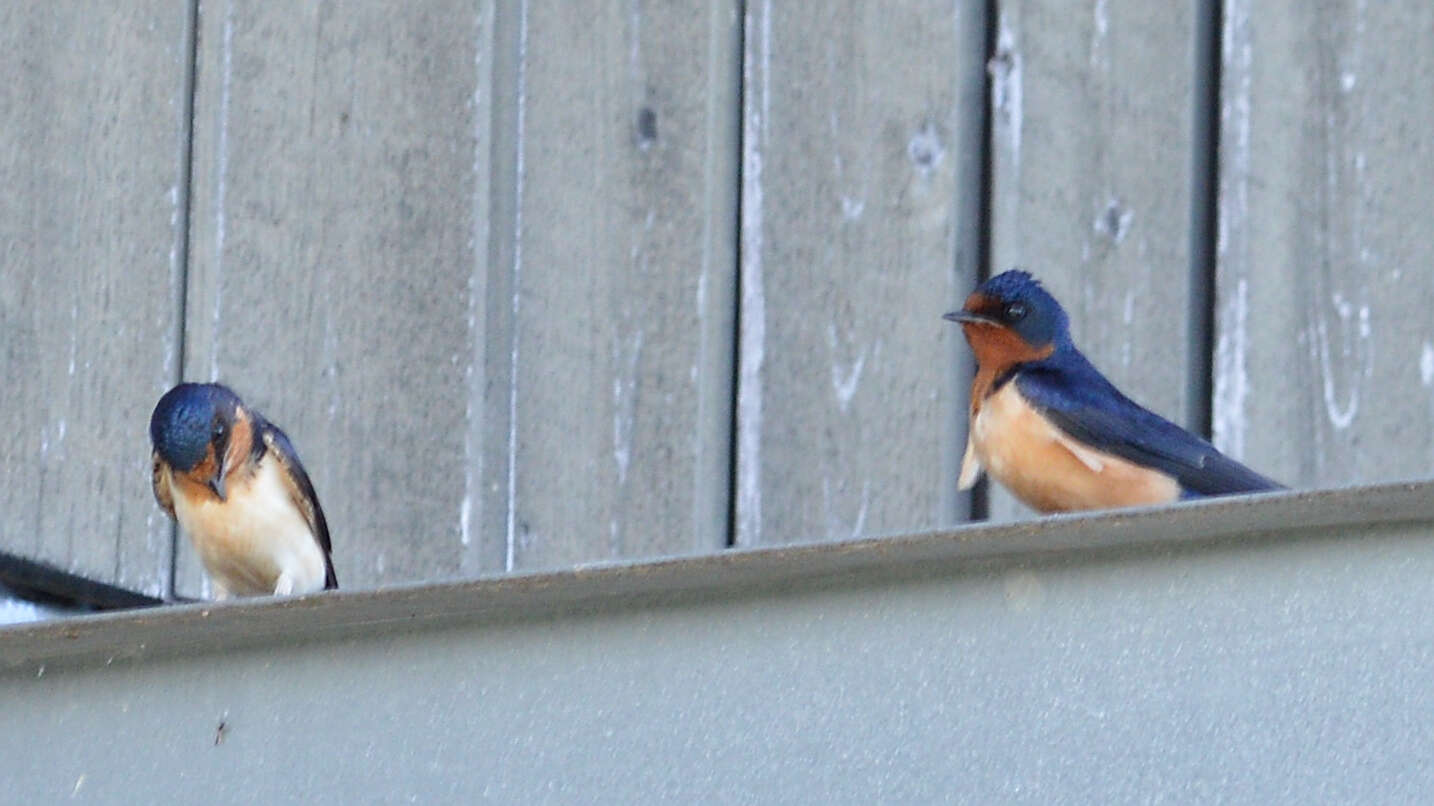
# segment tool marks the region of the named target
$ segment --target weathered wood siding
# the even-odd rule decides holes
[[[1434,205],[1434,143],[1429,134],[1434,103],[1434,7],[1427,3],[1297,2],[1262,4],[1228,1],[1223,33],[1219,269],[1213,422],[1217,443],[1295,486],[1329,486],[1364,480],[1428,477],[1434,464],[1434,255],[1428,221]]]
[[[985,273],[1020,265],[1036,273],[1069,308],[1078,345],[1131,396],[1183,424],[1212,424],[1217,444],[1294,487],[1427,475],[1434,452],[1434,279],[1421,218],[1434,196],[1428,127],[1434,10],[1420,4],[1193,2],[1158,8],[1130,0],[1004,0],[993,5],[941,2],[541,4],[429,0],[388,8],[344,1],[291,8],[247,0],[131,4],[105,12],[62,2],[0,10],[1,111],[0,424],[0,554],[152,595],[204,595],[199,564],[149,497],[146,422],[156,397],[178,379],[226,381],[290,433],[309,466],[333,528],[339,577],[349,587],[927,528],[966,519],[972,499],[955,491],[971,362],[957,328],[940,320]],[[1030,514],[994,489],[973,503],[999,520]]]
[[[0,503],[0,549],[59,569],[156,595],[168,592],[173,530],[149,493],[148,415],[157,397],[178,378],[187,193],[188,87],[191,29],[187,3],[155,1],[106,6],[71,3],[5,4],[0,13],[0,217]]]
[[[947,341],[961,336],[939,317],[975,279],[974,231],[961,228],[973,211],[962,189],[978,187],[982,115],[970,89],[981,87],[984,19],[965,4],[930,2],[809,4],[754,2],[746,6],[739,366],[736,429],[735,542],[744,545],[911,530],[951,521],[952,498],[943,496],[943,450],[955,440],[946,412],[964,406],[964,391],[953,388]],[[957,235],[966,257],[957,269]]]
[[[500,3],[499,37],[508,57],[499,56],[491,93],[504,114],[494,159],[507,179],[495,187],[487,256],[485,345],[487,410],[472,416],[471,538],[483,553],[469,568],[483,571],[556,566],[603,559],[718,550],[727,540],[735,270],[740,19],[735,3]]]
[[[358,585],[720,548],[726,541],[735,241],[738,21],[735,8],[589,7],[428,2],[395,16],[388,8],[319,6],[295,16],[290,9],[243,2],[219,6],[205,17],[197,108],[195,230],[190,289],[188,376],[225,379],[290,431],[309,465],[329,515],[340,582]],[[181,590],[194,592],[201,576],[185,545]]]
[[[465,495],[464,433],[475,336],[470,319],[470,286],[488,262],[475,245],[475,202],[486,173],[478,130],[490,100],[474,93],[487,30],[470,2],[423,2],[403,11],[363,3],[290,6],[228,0],[203,7],[195,112],[194,224],[186,315],[186,379],[222,379],[289,433],[310,471],[330,522],[341,584],[457,575],[461,566],[460,505]],[[178,589],[195,595],[202,576],[185,540]]]

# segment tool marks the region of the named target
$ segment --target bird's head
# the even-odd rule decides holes
[[[1001,368],[1025,362],[1041,360],[1070,343],[1068,318],[1060,304],[1029,273],[1019,270],[1009,270],[987,280],[967,298],[962,309],[945,314],[944,318],[961,324],[966,337],[980,365]]]
[[[230,463],[231,448],[236,447],[235,432],[247,425],[248,419],[239,397],[224,385],[185,383],[173,388],[160,398],[151,416],[150,433],[154,450],[175,471],[211,489],[220,500],[225,499],[225,479]]]

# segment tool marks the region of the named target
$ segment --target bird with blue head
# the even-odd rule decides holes
[[[1056,299],[1028,272],[1013,269],[988,279],[969,296],[961,309],[944,317],[960,324],[977,361],[970,397],[968,441],[957,487],[968,490],[985,471],[1036,511],[1052,512],[1160,504],[1183,499],[1283,489],[1280,485],[1222,454],[1212,444],[1131,401],[1097,370],[1072,343],[1068,315]]]
[[[157,403],[149,423],[153,452],[152,487],[156,500],[178,523],[195,547],[207,571],[216,597],[301,594],[337,587],[327,523],[311,481],[286,434],[248,406],[229,388],[215,383],[183,383],[166,392]]]

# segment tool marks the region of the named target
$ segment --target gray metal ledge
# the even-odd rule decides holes
[[[573,569],[277,599],[238,600],[109,613],[0,629],[0,669],[77,660],[130,658],[179,652],[193,653],[264,644],[271,639],[306,640],[393,625],[407,629],[431,623],[529,618],[680,597],[737,595],[752,588],[794,588],[845,575],[850,583],[865,575],[953,572],[959,565],[999,559],[1018,561],[1044,555],[1174,546],[1239,537],[1249,540],[1299,539],[1336,527],[1434,521],[1434,480],[1370,486],[1215,499],[1162,507],[1067,515],[995,525],[976,524],[938,532],[723,552],[719,554],[591,565]]]
[[[1434,788],[1430,723],[1434,626],[1434,484],[1423,482],[1225,499],[850,542],[802,545],[441,584],[113,613],[0,629],[0,689],[10,730],[0,735],[0,771],[19,800],[49,801],[79,793],[103,801],[464,801],[485,797],[504,802],[995,800],[1336,799],[1415,795]]]

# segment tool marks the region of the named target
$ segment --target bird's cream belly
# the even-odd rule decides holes
[[[1123,507],[1171,502],[1179,498],[1180,486],[1170,475],[1138,465],[1119,457],[1075,442],[1030,406],[1019,393],[1011,381],[985,400],[972,422],[971,447],[984,470],[1031,508],[1044,512]]]
[[[322,551],[283,483],[275,462],[266,457],[249,480],[233,484],[225,501],[207,497],[199,501],[188,495],[176,495],[174,502],[176,518],[196,548],[208,573],[221,590],[237,596],[273,594],[281,575],[288,574],[293,594],[322,590],[325,577],[325,565]]]

